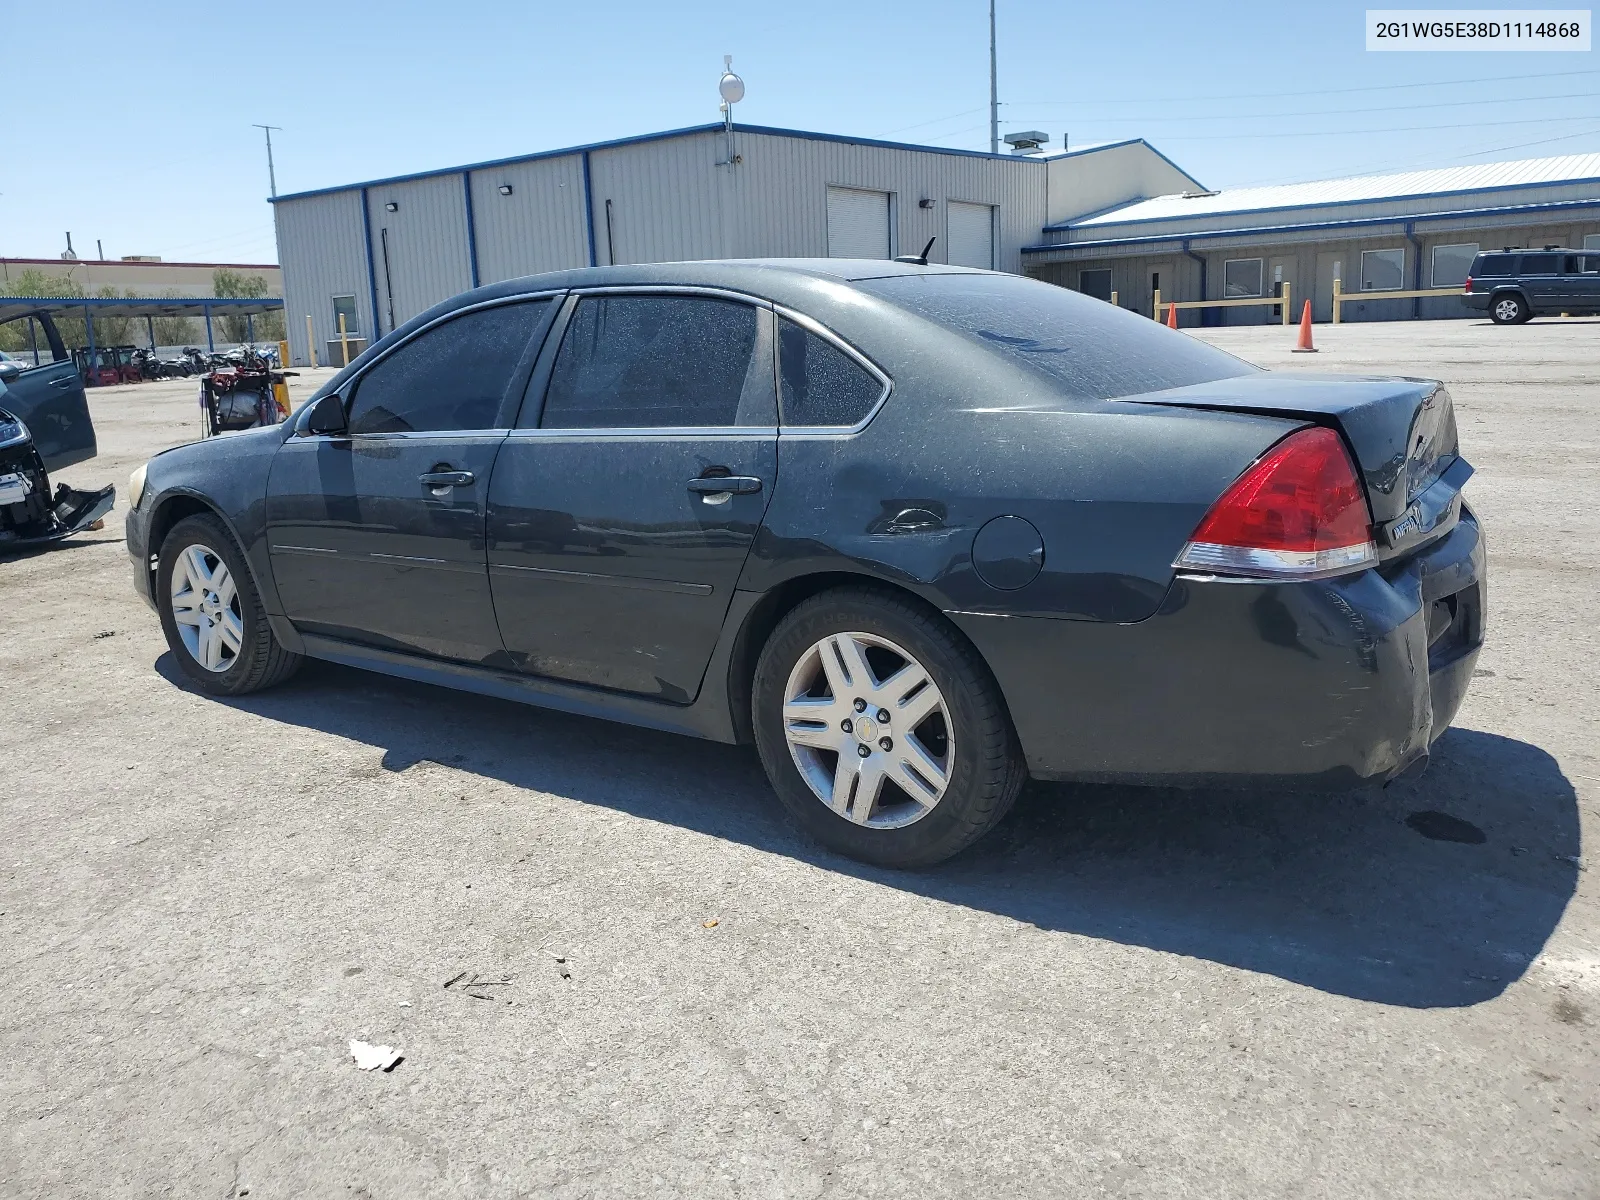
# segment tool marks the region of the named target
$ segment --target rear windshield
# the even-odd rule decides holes
[[[1102,400],[1253,374],[1259,369],[1191,336],[1085,295],[1042,282],[1001,274],[928,274],[858,281],[859,288],[928,318],[990,349],[1049,377],[1075,398]]]
[[[1472,267],[1471,274],[1475,276],[1493,277],[1508,276],[1515,273],[1516,255],[1501,253],[1481,255]]]

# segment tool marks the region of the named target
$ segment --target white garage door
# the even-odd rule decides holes
[[[993,241],[993,207],[988,205],[952,201],[947,203],[947,229],[948,235],[947,262],[953,265],[990,269],[994,268]]]
[[[884,192],[829,186],[827,196],[828,254],[832,257],[886,259],[890,257],[889,194]]]

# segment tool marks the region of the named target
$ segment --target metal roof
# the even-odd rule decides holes
[[[1468,194],[1516,188],[1579,182],[1600,182],[1600,153],[1590,153],[1270,186],[1230,189],[1207,195],[1168,195],[1140,201],[1053,228],[1081,229],[1146,221],[1181,220],[1198,217],[1393,200],[1411,200],[1447,194]]]
[[[281,310],[284,306],[282,298],[210,298],[22,297],[0,296],[0,322],[35,312],[80,316],[86,308],[96,317],[116,316],[137,317],[204,316],[208,314],[255,315]]]
[[[558,158],[682,137],[722,132],[725,126],[718,122],[459,165],[279,195],[269,200],[273,204],[305,198],[447,175],[464,173],[545,159]],[[1127,145],[1142,144],[1164,159],[1163,155],[1142,138],[1133,138],[1062,153],[1041,155],[993,154],[989,152],[893,141],[864,137],[735,123],[734,132],[766,135],[955,156],[993,159],[1001,161],[1043,163],[1054,159],[1092,153]]]

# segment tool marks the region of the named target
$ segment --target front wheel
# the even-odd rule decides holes
[[[1508,295],[1493,299],[1491,306],[1491,317],[1494,323],[1506,325],[1520,323],[1528,319],[1531,315],[1527,303],[1522,297],[1515,295]]]
[[[758,749],[770,781],[786,807],[808,833],[834,850],[869,863],[902,868],[931,865],[952,856],[984,835],[1011,807],[1027,773],[1000,693],[981,658],[944,619],[892,594],[866,587],[826,591],[800,604],[779,623],[762,651],[753,689],[753,719]]]
[[[227,528],[214,516],[196,515],[177,522],[160,546],[155,593],[166,640],[180,668],[203,690],[214,695],[239,695],[267,688],[288,678],[301,666],[302,657],[283,648],[274,636],[246,561]]]

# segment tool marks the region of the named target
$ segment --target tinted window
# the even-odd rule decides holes
[[[1600,254],[1591,254],[1581,257],[1579,264],[1579,270],[1585,274],[1593,274],[1600,273]]]
[[[1483,255],[1473,266],[1472,274],[1476,276],[1493,277],[1508,276],[1515,273],[1515,256],[1503,253]]]
[[[357,434],[494,428],[507,387],[549,302],[543,300],[497,306],[465,314],[416,336],[365,373],[358,384],[350,412],[350,431]]]
[[[1553,274],[1559,272],[1559,256],[1555,254],[1526,254],[1521,257],[1520,273],[1525,275],[1534,274]]]
[[[757,338],[757,311],[752,305],[701,297],[607,296],[582,298],[568,327],[549,386],[540,423],[545,428],[612,428],[734,426]]]
[[[1063,288],[1013,275],[906,275],[862,282],[855,285],[963,335],[976,344],[1046,375],[1076,399],[1106,399],[1254,374],[1258,369],[1187,334]]]
[[[883,392],[883,382],[830,341],[786,319],[780,319],[780,364],[782,421],[787,425],[852,426],[865,419]]]

